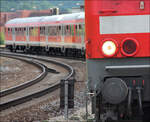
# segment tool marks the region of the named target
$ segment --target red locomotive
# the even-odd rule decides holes
[[[61,15],[47,16],[39,17],[19,18],[8,21],[5,26],[5,33],[6,39],[5,43],[8,48],[13,51],[20,50],[27,52],[29,51],[32,52],[36,51],[37,52],[41,52],[46,51],[47,53],[63,55],[83,56],[84,54],[85,49],[84,44],[84,13],[82,12],[80,13],[67,14]]]
[[[97,121],[101,120],[103,122],[111,120],[117,121],[126,120],[142,120],[143,117],[145,120],[149,120],[150,110],[150,1],[148,0],[85,0],[85,19],[86,41],[86,51],[87,65],[88,73],[87,71],[88,86],[89,92],[94,94],[92,101],[92,108],[95,115]]]

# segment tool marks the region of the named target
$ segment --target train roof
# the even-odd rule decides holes
[[[66,14],[60,15],[46,16],[38,17],[34,17],[22,18],[18,18],[10,20],[4,25],[7,27],[28,27],[39,26],[43,26],[58,24],[72,23],[83,22],[84,20],[84,12],[81,12],[79,13]]]

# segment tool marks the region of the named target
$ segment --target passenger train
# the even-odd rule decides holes
[[[84,12],[79,12],[81,13],[77,13],[60,15],[49,16],[37,17],[19,18],[13,19],[9,21],[5,24],[5,40],[6,47],[10,49],[12,51],[22,50],[26,52],[34,52],[34,51],[38,52],[42,52],[44,51],[48,53],[55,54],[78,56],[82,56],[83,57],[85,53],[84,38]]]
[[[87,77],[88,91],[92,98],[92,109],[95,114],[95,118],[97,122],[118,122],[126,122],[130,121],[137,122],[139,121],[150,122],[150,1],[148,0],[85,0],[85,30],[86,35],[85,39],[86,47],[86,51]]]

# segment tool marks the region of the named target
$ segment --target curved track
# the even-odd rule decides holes
[[[7,89],[0,91],[0,97],[7,96],[5,95],[11,94],[15,92],[30,86],[38,82],[44,78],[47,74],[47,67],[46,66],[35,61],[24,59],[14,56],[3,55],[3,57],[7,57],[16,59],[21,60],[36,66],[37,67],[41,69],[39,70],[43,71],[35,78],[31,80],[25,82],[21,84]]]
[[[63,78],[64,80],[68,80],[69,78],[73,76],[74,72],[73,68],[67,64],[61,63],[57,61],[44,58],[40,58],[36,56],[29,56],[17,54],[9,53],[0,53],[3,55],[7,56],[11,55],[19,57],[28,58],[30,59],[30,61],[34,59],[34,60],[38,60],[53,64],[54,65],[57,67],[61,67],[67,71],[67,76],[66,73],[62,76],[61,77],[57,75],[59,77],[55,79],[57,80],[53,82],[48,85],[47,82],[49,78],[45,78],[39,82],[35,84],[31,83],[29,84],[31,85],[26,85],[25,89],[17,90],[17,93],[14,89],[12,94],[10,91],[10,93],[6,95],[6,94],[1,95],[0,99],[1,99],[0,107],[0,111],[1,111],[10,107],[13,106],[23,103],[34,98],[39,97],[46,94],[51,92],[59,88],[60,84],[60,80]],[[51,71],[56,73],[58,73],[54,71],[56,70],[50,69],[49,69],[45,71]],[[42,65],[41,63],[38,64]]]

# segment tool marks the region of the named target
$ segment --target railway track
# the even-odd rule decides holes
[[[6,57],[15,59],[23,61],[36,66],[37,67],[42,71],[37,77],[31,80],[27,81],[26,82],[21,84],[7,89],[0,91],[0,97],[7,96],[5,95],[11,94],[15,92],[25,88],[38,82],[44,78],[47,74],[47,70],[48,70],[46,66],[38,62],[30,60],[24,59],[14,56],[3,55],[3,57]]]
[[[21,85],[14,88],[9,89],[4,91],[1,91],[0,96],[1,101],[0,106],[0,111],[4,110],[13,106],[23,103],[32,99],[35,98],[42,96],[55,90],[59,88],[61,79],[67,80],[73,76],[74,75],[74,71],[72,67],[64,63],[59,62],[55,60],[45,59],[47,58],[42,58],[35,56],[29,56],[20,54],[16,54],[5,52],[6,53],[2,52],[0,53],[1,55],[10,56],[16,58],[21,57],[22,59],[24,58],[28,58],[28,60],[26,59],[27,62],[33,62],[37,65],[41,66],[43,70],[41,74],[42,74],[42,77],[38,77],[38,82],[35,78],[33,81],[29,81],[24,84],[21,84]],[[48,68],[48,67],[43,65],[43,62],[49,63],[52,65],[53,63],[53,68]],[[57,71],[56,68],[54,71],[54,67],[57,67]],[[52,73],[47,73],[50,72]],[[57,73],[60,72],[59,74]],[[50,78],[50,83],[49,81]]]

